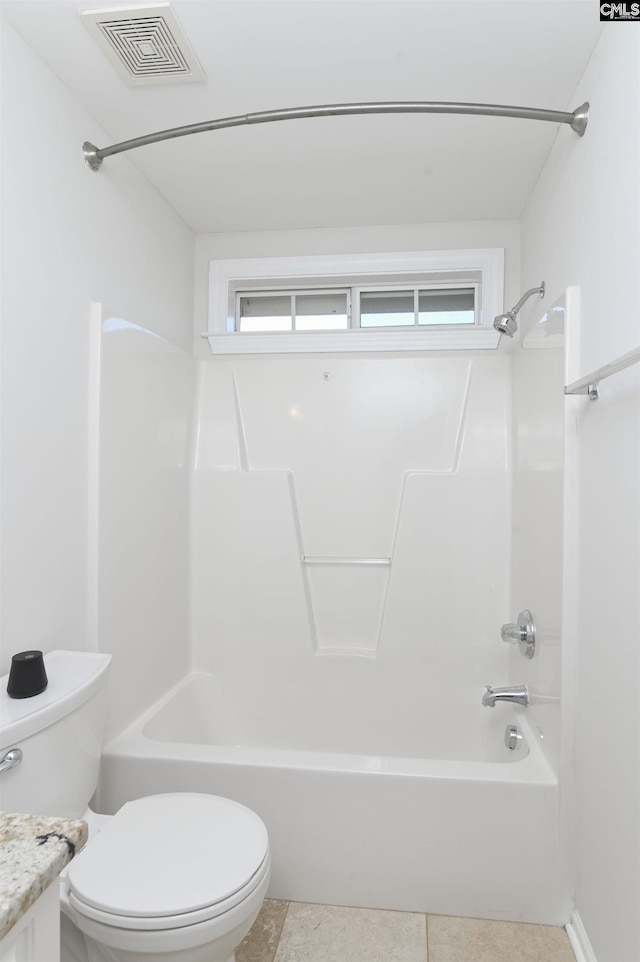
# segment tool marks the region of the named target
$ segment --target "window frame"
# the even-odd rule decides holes
[[[214,260],[209,264],[209,330],[203,333],[214,355],[346,352],[405,352],[439,350],[496,349],[501,336],[492,327],[493,318],[502,311],[504,272],[504,251],[501,247],[470,250],[427,251],[339,255]],[[314,291],[351,288],[366,289],[450,288],[455,286],[473,287],[477,290],[476,304],[477,322],[472,325],[418,325],[389,328],[377,327],[315,332],[297,331],[257,333],[234,330],[237,293],[258,292],[277,289]],[[409,283],[401,279],[402,274],[417,277]]]

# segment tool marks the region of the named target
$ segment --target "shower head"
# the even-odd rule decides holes
[[[507,313],[499,315],[494,319],[493,326],[500,333],[512,337],[517,329],[517,324],[515,314],[514,312],[507,312]]]
[[[493,323],[494,328],[500,333],[512,337],[517,330],[516,316],[527,299],[534,294],[538,294],[542,298],[545,293],[545,282],[543,281],[539,287],[531,289],[525,293],[517,303],[512,310],[500,315],[496,316]]]

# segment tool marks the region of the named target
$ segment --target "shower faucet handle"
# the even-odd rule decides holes
[[[528,658],[532,658],[535,652],[536,628],[532,614],[529,610],[525,610],[519,613],[516,624],[504,624],[501,628],[501,637],[503,641],[517,644],[522,655]]]

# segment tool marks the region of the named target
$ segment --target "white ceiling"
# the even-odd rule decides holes
[[[206,73],[206,83],[129,88],[120,78],[78,17],[78,9],[137,5],[125,0],[113,4],[50,0],[7,0],[1,5],[9,20],[110,136],[99,147],[164,128],[262,110],[327,103],[394,100],[469,101],[574,110],[573,93],[601,31],[596,5],[590,0],[173,0],[172,6]],[[557,125],[514,119],[411,115],[309,119],[215,131],[138,149],[127,154],[197,233],[512,218],[519,217],[558,131]],[[122,155],[106,159],[100,177],[108,165],[124,163]],[[560,136],[577,136],[564,126]]]

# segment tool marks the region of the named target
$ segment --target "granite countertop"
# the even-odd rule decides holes
[[[5,935],[61,872],[75,854],[87,841],[87,823],[80,820],[22,814],[0,813],[0,939]]]

